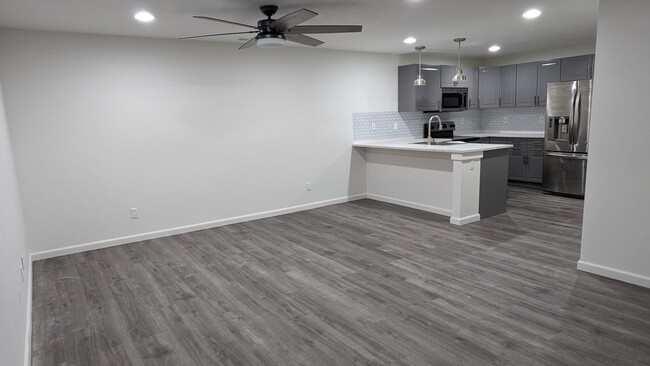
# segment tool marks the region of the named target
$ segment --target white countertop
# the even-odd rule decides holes
[[[460,154],[486,151],[512,148],[514,145],[506,144],[487,144],[469,143],[450,145],[439,145],[413,144],[416,142],[423,142],[427,140],[425,139],[402,138],[400,139],[361,141],[352,142],[354,147],[376,148],[415,151],[424,151],[444,153],[453,153]],[[451,140],[449,139],[433,139],[436,140]]]
[[[544,138],[544,132],[542,131],[536,132],[538,131],[479,131],[475,132],[469,132],[455,133],[454,135],[459,137],[464,136],[471,136],[483,138],[484,137],[510,137],[517,138],[515,137],[524,138]]]

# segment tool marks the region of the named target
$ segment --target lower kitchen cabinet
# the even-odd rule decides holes
[[[491,137],[483,138],[476,142],[481,143],[502,144],[510,144],[514,147],[509,151],[508,160],[508,180],[536,183],[542,183],[543,159],[543,139],[535,138],[520,138]]]
[[[543,146],[544,148],[544,143],[543,139],[528,139],[527,144],[526,177],[526,181],[538,183],[542,183],[543,161],[544,153]]]

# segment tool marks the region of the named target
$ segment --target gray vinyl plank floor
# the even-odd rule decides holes
[[[650,290],[577,271],[582,219],[582,200],[543,194],[536,190],[510,187],[507,213],[461,227],[450,225],[445,217],[367,199],[313,210],[34,262],[32,365],[510,365],[650,365]]]

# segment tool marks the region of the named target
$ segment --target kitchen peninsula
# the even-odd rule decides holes
[[[468,224],[506,211],[508,162],[508,150],[513,146],[506,144],[480,144],[470,143],[443,145],[427,145],[424,139],[416,140],[412,138],[353,142],[353,146],[364,156],[366,163],[367,187],[367,198],[422,210],[450,217],[450,223],[457,225]]]

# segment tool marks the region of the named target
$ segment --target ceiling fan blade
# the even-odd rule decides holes
[[[227,33],[211,34],[192,36],[190,36],[178,38],[179,40],[186,39],[200,38],[218,36],[228,35],[245,34],[254,33],[258,33],[258,31],[248,31],[244,32],[237,32]]]
[[[206,16],[198,16],[196,15],[192,17],[198,19],[204,19],[209,20],[226,23],[234,25],[237,25],[246,27],[254,29],[258,29],[256,28],[258,27],[240,23],[219,19],[215,18]]]
[[[286,40],[309,46],[315,47],[320,45],[324,43],[324,42],[317,39],[300,34],[288,33],[283,34],[285,35]]]
[[[249,40],[241,46],[240,45],[239,50],[248,48],[254,46],[256,42],[256,37],[253,37],[253,38]]]
[[[304,25],[302,26],[296,26],[291,28],[286,31],[288,33],[306,34],[325,33],[341,33],[362,32],[362,26],[358,25]]]
[[[305,9],[301,9],[299,10],[284,16],[270,23],[270,27],[274,28],[280,31],[284,31],[308,20],[318,15],[318,13]]]

